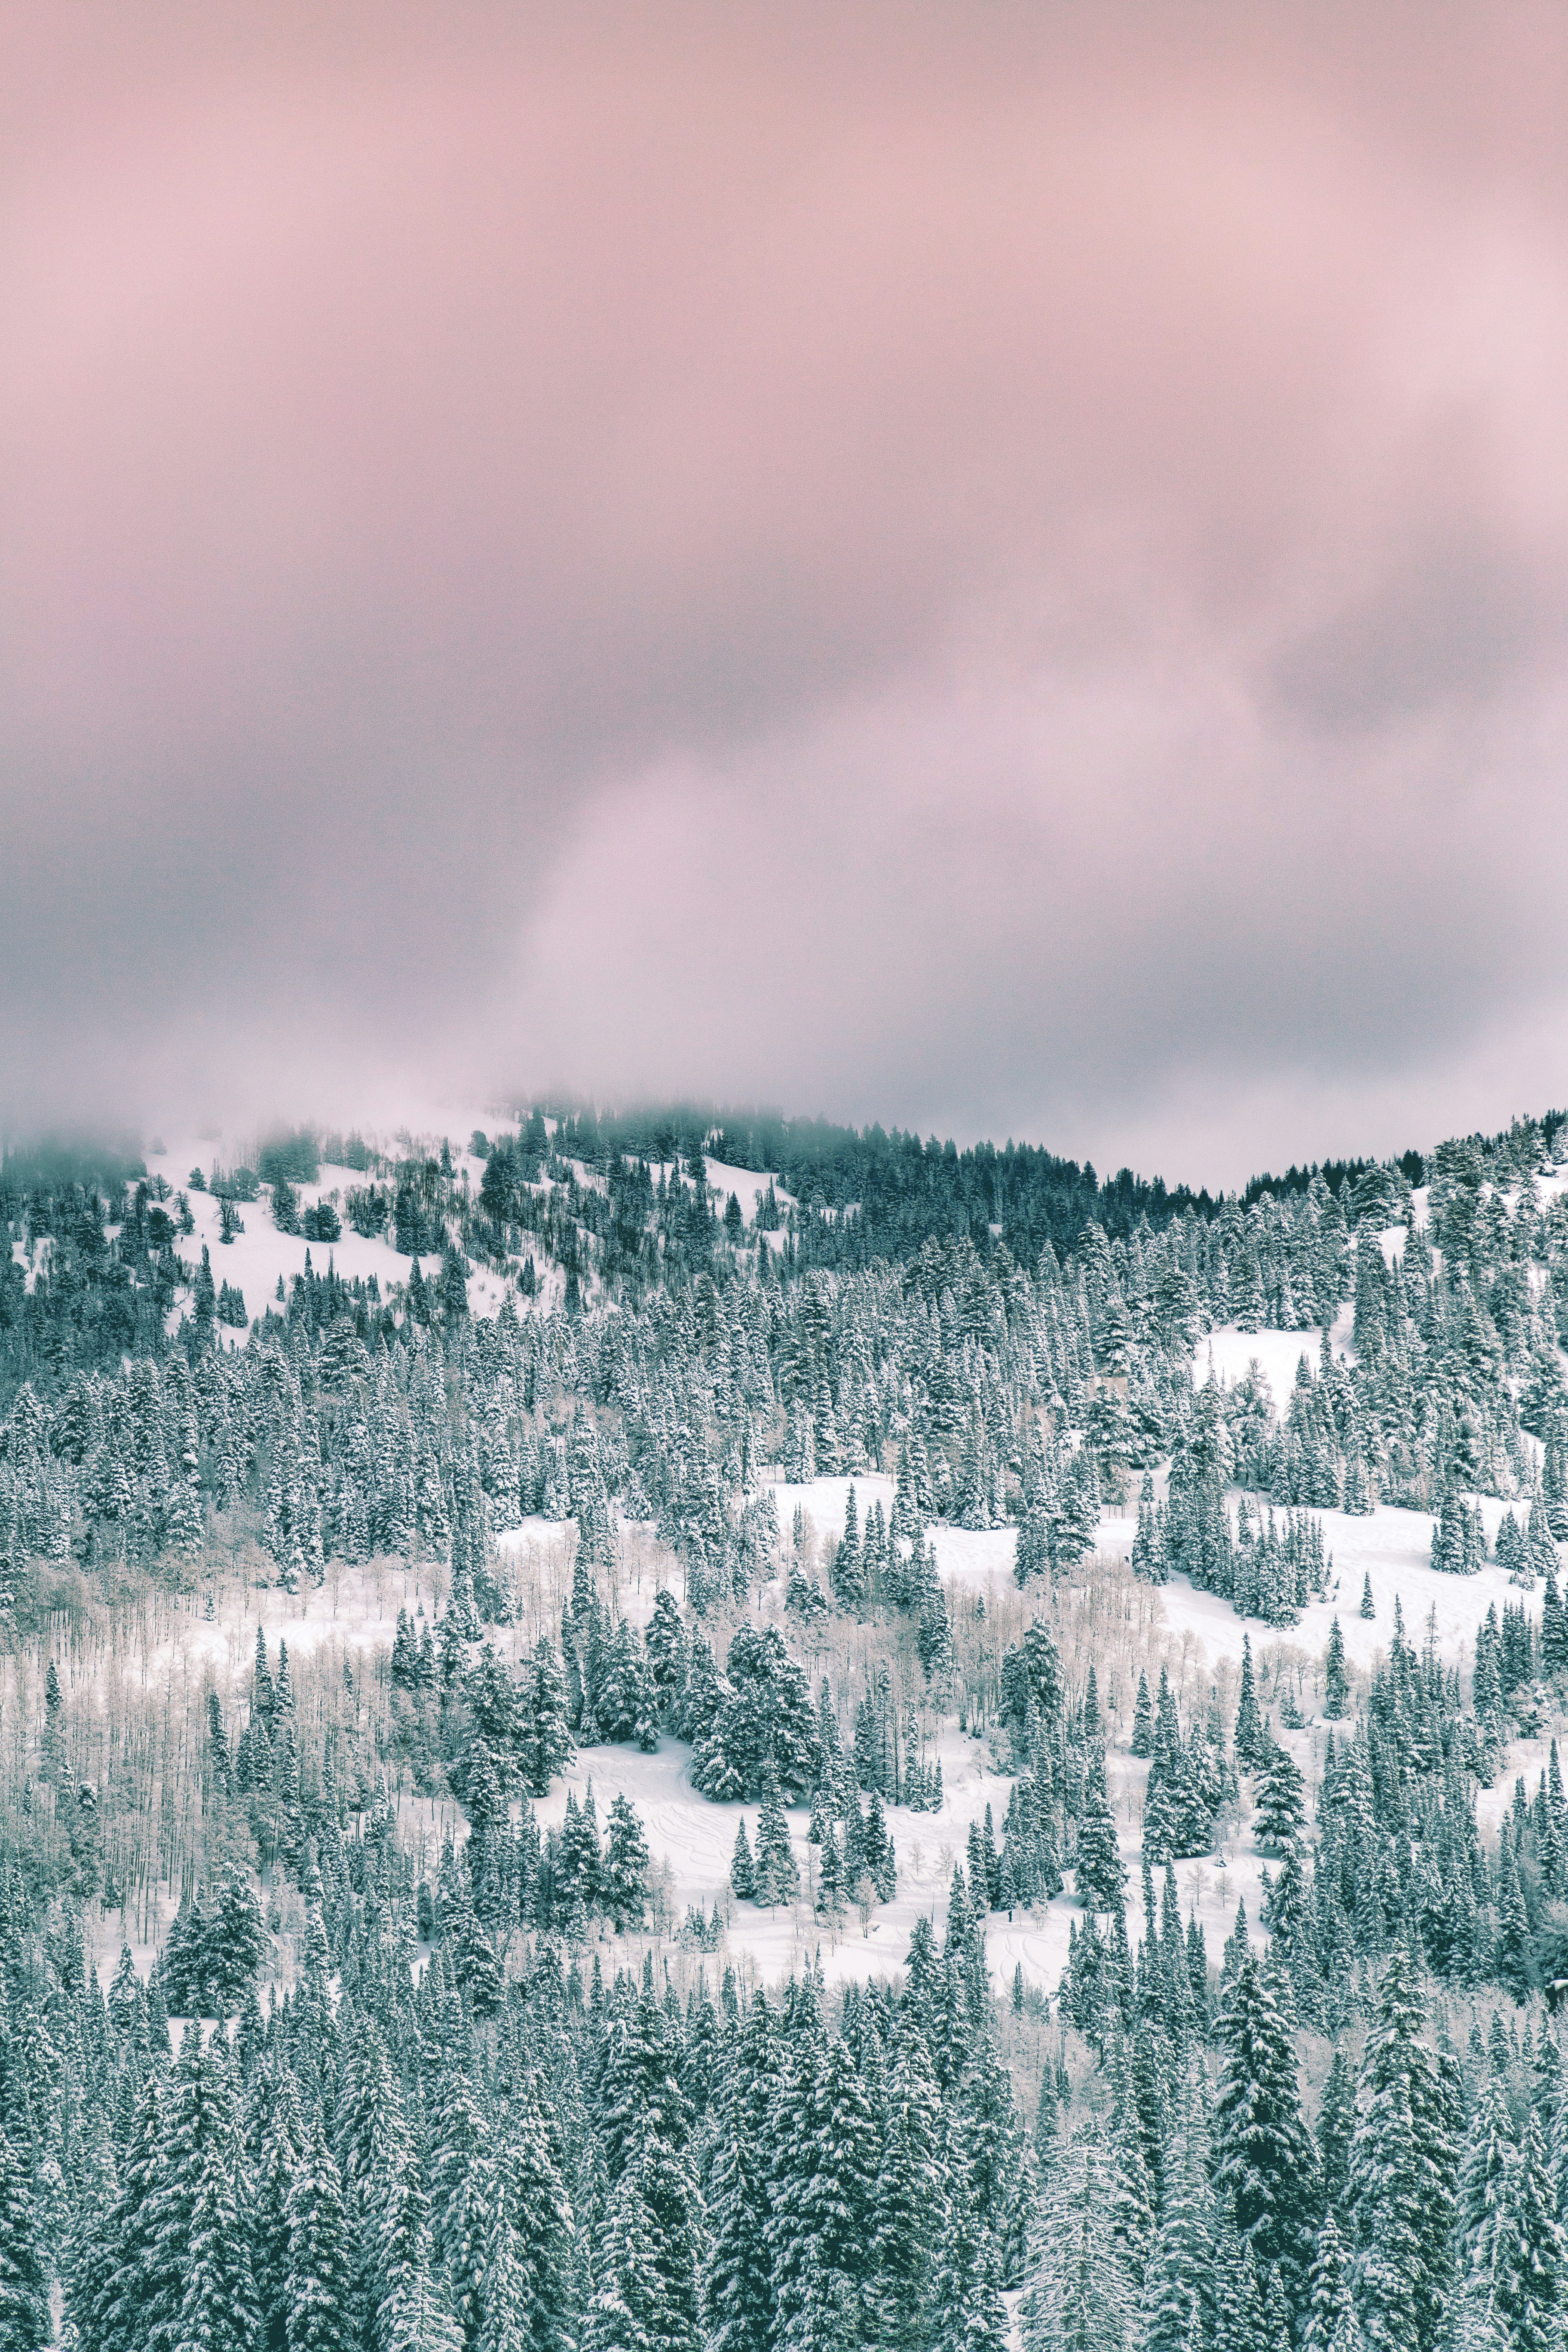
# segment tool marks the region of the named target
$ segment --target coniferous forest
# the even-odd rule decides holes
[[[280,1133],[207,1154],[37,1145],[0,1160],[0,2352],[58,2342],[89,2352],[1555,2352],[1568,2332],[1568,1817],[1558,1737],[1568,1738],[1568,1124],[1560,1113],[1378,1163],[1327,1162],[1212,1196],[1051,1157],[687,1108],[624,1117],[530,1105],[465,1139]]]

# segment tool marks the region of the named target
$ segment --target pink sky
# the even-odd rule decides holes
[[[1292,1156],[1402,1146],[1568,1098],[1563,892],[1568,736],[1568,23],[1558,11],[1026,8],[75,8],[0,10],[0,1105],[16,1117],[279,1099],[324,1112],[399,1089],[562,1083],[616,1096],[679,1090],[968,1134],[1014,1134],[1212,1183]]]

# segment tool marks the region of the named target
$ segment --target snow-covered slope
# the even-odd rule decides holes
[[[329,1200],[339,1211],[342,1232],[334,1243],[311,1242],[279,1231],[273,1221],[267,1187],[254,1202],[237,1204],[245,1230],[226,1244],[222,1241],[219,1202],[209,1191],[191,1191],[187,1179],[197,1167],[210,1179],[215,1144],[187,1137],[160,1153],[147,1154],[148,1171],[187,1194],[195,1230],[175,1244],[184,1264],[195,1270],[206,1246],[215,1284],[226,1282],[243,1293],[247,1315],[252,1320],[276,1301],[279,1279],[288,1286],[305,1268],[307,1256],[317,1273],[324,1273],[330,1263],[345,1280],[375,1278],[384,1297],[406,1286],[414,1263],[382,1238],[365,1238],[353,1231],[342,1209],[346,1192],[367,1181],[365,1176],[347,1167],[322,1163],[316,1182],[297,1186],[301,1210]],[[473,1312],[496,1312],[508,1286],[500,1277],[482,1268],[468,1276],[469,1302]],[[452,1159],[455,1173],[477,1192],[485,1164],[453,1141]],[[421,1270],[428,1279],[440,1272],[439,1252],[420,1258]],[[237,1342],[244,1333],[225,1334]]]
[[[1227,1602],[1177,1578],[1163,1588],[1131,1587],[1145,1617],[1150,1678],[1163,1661],[1188,1701],[1219,1676],[1231,1690],[1246,1639],[1264,1676],[1281,1662],[1302,1675],[1308,1727],[1282,1736],[1313,1786],[1328,1730],[1317,1715],[1322,1654],[1337,1615],[1353,1677],[1370,1675],[1384,1655],[1398,1601],[1409,1637],[1418,1644],[1430,1623],[1444,1656],[1466,1661],[1487,1607],[1521,1597],[1495,1565],[1468,1579],[1438,1575],[1428,1565],[1432,1520],[1426,1515],[1382,1507],[1367,1517],[1321,1514],[1335,1571],[1330,1596],[1283,1633],[1239,1619]],[[990,1809],[998,1836],[1011,1786],[987,1740],[963,1734],[951,1719],[932,1749],[943,1766],[945,1802],[938,1814],[887,1810],[900,1860],[896,1899],[830,1929],[810,1909],[813,1863],[804,1807],[790,1815],[805,1900],[773,1910],[732,1904],[723,1949],[766,1981],[818,1958],[828,1978],[880,1974],[900,1967],[917,1916],[942,1924],[954,1865],[964,1861],[968,1831]],[[231,1707],[244,1702],[258,1625],[274,1654],[281,1640],[293,1658],[362,1654],[390,1646],[399,1608],[432,1619],[446,1601],[446,1570],[384,1560],[359,1570],[332,1564],[322,1587],[293,1594],[252,1585],[211,1624],[190,1620],[158,1665],[179,1680],[210,1678]],[[535,1810],[543,1828],[561,1822],[569,1790],[581,1799],[592,1785],[601,1822],[615,1794],[626,1793],[643,1818],[656,1873],[667,1872],[673,1917],[724,1903],[738,1821],[757,1831],[756,1806],[711,1802],[690,1784],[689,1749],[666,1737],[654,1756],[620,1744],[584,1749]],[[504,1656],[520,1657],[557,1617],[576,1534],[571,1523],[531,1519],[499,1537],[528,1601],[515,1625],[486,1635]],[[1215,1952],[1242,1899],[1256,1924],[1266,1864],[1244,1825],[1223,1855],[1178,1866],[1184,1908],[1195,1911]],[[1069,1922],[1078,1916],[1069,1892],[1037,1912],[987,1921],[987,1954],[999,1987],[1021,1963],[1026,1979],[1053,1997],[1066,1962]],[[938,1525],[931,1533],[952,1609],[996,1604],[1013,1590],[1014,1529],[968,1530]],[[1129,1932],[1135,1943],[1145,1766],[1127,1753],[1133,1691],[1123,1683],[1101,1684],[1111,1745],[1110,1782],[1129,1871]],[[890,1507],[892,1481],[874,1475],[775,1486],[781,1523],[787,1529],[798,1507],[817,1538],[841,1534],[851,1483],[862,1515],[877,1500]],[[626,1528],[617,1606],[637,1623],[646,1622],[661,1582],[680,1591],[679,1567],[646,1528]],[[1493,1825],[1507,1803],[1513,1770],[1540,1771],[1544,1740],[1520,1743],[1498,1785],[1480,1799],[1482,1826]],[[1132,1520],[1106,1515],[1100,1550],[1124,1559],[1134,1531]],[[465,1829],[457,1807],[433,1808],[431,1835]],[[1358,1614],[1363,1579],[1370,1579],[1375,1615]],[[775,1589],[763,1611],[776,1613],[782,1597]]]

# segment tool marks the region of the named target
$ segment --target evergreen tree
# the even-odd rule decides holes
[[[46,2270],[40,2251],[31,2184],[22,2159],[8,2137],[0,2131],[0,2345],[5,2352],[33,2352],[50,2342],[52,2335]]]
[[[226,2082],[203,2050],[200,2030],[194,2024],[186,2028],[171,2080],[163,2136],[154,2164],[149,2199],[148,2245],[142,2265],[142,2341],[160,2352],[180,2344],[195,2210],[208,2175],[209,2145],[216,2136],[228,2142],[229,2111]]]
[[[1331,1624],[1324,1667],[1324,1716],[1331,1720],[1342,1717],[1348,1710],[1349,1690],[1342,1636],[1336,1615]]]
[[[1302,2340],[1305,2352],[1347,2352],[1353,2318],[1346,2253],[1331,2210],[1326,2216],[1317,2240],[1310,2283],[1309,2316]]]
[[[737,1900],[752,1900],[756,1894],[756,1875],[743,1816],[738,1824],[731,1866],[730,1880],[731,1890]]]
[[[492,2135],[470,2071],[470,2053],[458,2045],[448,2052],[434,2088],[430,2192],[433,2263],[450,2288],[454,2306],[468,2334],[477,2327],[479,2306],[476,2273],[488,2240],[490,2191],[495,2158]]]
[[[832,2347],[857,2345],[862,2336],[862,2292],[869,2251],[877,2167],[876,2134],[854,2063],[842,2042],[826,2044],[814,2004],[800,2014],[781,2078],[775,2116],[773,2211],[768,2225],[776,2317],[774,2342],[795,2352],[832,2352]]]
[[[1147,1759],[1152,1752],[1152,1716],[1146,1675],[1141,1669],[1136,1697],[1132,1732],[1130,1745],[1131,1752],[1135,1758]]]
[[[605,2237],[596,2265],[595,2290],[584,2318],[583,2352],[658,2352],[668,2341],[664,2290],[653,2252],[651,2220],[637,2169],[628,2169],[613,2194]]]
[[[1254,1830],[1258,1844],[1267,1853],[1282,1853],[1295,1848],[1305,1822],[1305,1791],[1300,1769],[1284,1748],[1270,1739],[1263,1752],[1258,1770]]]
[[[1564,2240],[1556,2208],[1539,2112],[1531,2109],[1526,2121],[1518,2159],[1510,2168],[1509,2189],[1495,2241],[1491,2265],[1494,2306],[1513,2352],[1555,2352],[1562,2342]]]
[[[1350,2158],[1355,2122],[1355,2083],[1342,2045],[1334,2049],[1321,2102],[1317,2132],[1325,2205],[1342,2222],[1349,2180]],[[1341,2252],[1344,2252],[1342,2226],[1340,2231]]]
[[[214,2123],[202,2149],[201,2168],[192,2216],[178,2339],[179,2352],[249,2352],[258,2341],[261,2314],[238,2198],[239,2151],[235,2123],[226,2098],[216,2099]]]
[[[409,2145],[385,2150],[367,2213],[369,2309],[373,2314],[377,2352],[460,2352],[464,2333],[449,2310],[433,2270],[426,2196],[422,2175]]]
[[[1022,2305],[1023,2352],[1126,2352],[1131,2315],[1126,2303],[1125,2284],[1110,2238],[1108,2184],[1102,2154],[1093,2132],[1079,2133],[1063,2157],[1033,2252],[1030,2279]]]
[[[482,2312],[476,2341],[476,2352],[510,2352],[510,2347],[526,2343],[529,2331],[529,2295],[525,2256],[519,2241],[512,2207],[512,2194],[505,2164],[498,2167],[491,2208],[482,2286]]]
[[[1219,2026],[1223,2063],[1215,2114],[1215,2189],[1261,2275],[1278,2264],[1289,2309],[1303,2308],[1319,2215],[1320,2188],[1316,2151],[1300,2110],[1285,1983],[1271,1965],[1265,1969],[1249,1950],[1243,1959]]]
[[[787,1817],[776,1777],[772,1776],[764,1796],[759,1823],[754,1868],[756,1900],[770,1906],[793,1900],[799,1888],[799,1874],[790,1837]]]
[[[565,2185],[563,2151],[541,2076],[531,2068],[513,2102],[510,2137],[502,2151],[501,2164],[509,2182],[508,2213],[515,2221],[516,2246],[526,2263],[526,2290],[531,2328],[530,2352],[573,2352],[573,2267],[576,2231],[573,2207]]]
[[[1485,2296],[1489,2301],[1494,2248],[1499,2223],[1506,2202],[1510,2168],[1514,2158],[1514,2145],[1500,2077],[1490,2074],[1482,2085],[1471,2115],[1459,2176],[1455,2251],[1461,2273],[1483,2281]]]
[[[1126,1868],[1120,1855],[1115,1824],[1109,1796],[1104,1748],[1097,1744],[1091,1747],[1078,1837],[1075,1879],[1079,1899],[1087,1910],[1121,1912],[1126,1882]]]
[[[935,2352],[1007,2352],[1009,2331],[1001,2290],[1001,2258],[994,2233],[984,2226],[963,2194],[963,2163],[955,2169],[954,2187],[939,2250],[932,2296],[934,2324],[930,2340]]]
[[[608,1825],[605,1867],[604,1902],[617,1932],[641,1928],[645,1913],[649,1854],[641,1822],[624,1793],[618,1791],[612,1801]]]
[[[832,1825],[827,1823],[820,1843],[815,1907],[817,1916],[836,1924],[843,1917],[847,1891],[847,1873],[844,1850]]]
[[[1111,2240],[1130,2303],[1135,2303],[1142,2293],[1154,2237],[1154,2194],[1143,2147],[1142,2120],[1134,2099],[1126,2044],[1118,2032],[1109,2056],[1112,2102],[1109,2133],[1111,2187]]]
[[[1249,1637],[1244,1633],[1241,1674],[1234,1739],[1237,1758],[1244,1766],[1252,1764],[1258,1755],[1262,1734],[1262,1723],[1257,1696]]]
[[[1348,2192],[1356,2247],[1352,2271],[1352,2293],[1360,2329],[1377,2352],[1431,2352],[1440,2340],[1451,2283],[1451,2234],[1458,2185],[1457,2100],[1450,2074],[1419,2039],[1425,2018],[1415,1969],[1405,1948],[1396,1945],[1384,1971],[1376,2018],[1363,2062]]]
[[[710,2252],[704,2285],[704,2307],[710,2332],[710,2352],[766,2352],[773,2328],[772,2261],[766,2239],[771,2110],[775,2078],[773,2021],[765,1996],[756,1995],[732,2036],[720,2086],[718,2140],[710,2186]]]
[[[113,2272],[116,2249],[108,2222],[117,2208],[118,2178],[107,2117],[100,2117],[91,2131],[79,2171],[78,2206],[71,2228],[62,2280],[66,2329],[75,2331],[77,2342],[91,2345],[96,2340],[94,2315],[110,2284]]]
[[[612,2017],[599,2095],[605,2158],[612,2189],[628,2170],[635,2171],[654,2266],[659,2279],[659,2322],[672,2352],[696,2347],[700,2336],[698,2260],[702,2229],[701,2201],[689,2156],[689,2107],[679,2083],[662,2012],[653,1995],[650,1975],[637,1999],[623,2002]],[[634,2210],[628,2213],[628,2227],[637,2220]]]
[[[547,1635],[541,1635],[534,1647],[526,1706],[527,1727],[522,1738],[521,1759],[524,1780],[530,1794],[540,1799],[548,1794],[552,1780],[563,1770],[573,1755],[564,1682],[558,1654]]]
[[[1207,2169],[1207,2118],[1204,2113],[1201,2083],[1194,2071],[1184,2082],[1163,2164],[1164,2188],[1158,2234],[1143,2281],[1142,2342],[1145,2352],[1187,2352],[1188,2344],[1202,2340],[1205,2312],[1212,2299],[1212,2230]]]
[[[1243,2245],[1228,2214],[1222,2214],[1216,2232],[1214,2263],[1214,2341],[1218,2352],[1276,2352],[1268,2334],[1265,2306],[1253,2258]]]
[[[149,2320],[171,2308],[177,2289],[183,2305],[183,2279],[159,2227],[155,2200],[165,2140],[164,2078],[150,2070],[137,2094],[129,2138],[119,2168],[117,2196],[104,2224],[110,2252],[89,2315],[83,2315],[83,2335],[95,2352],[137,2352],[149,2339]]]
[[[942,2100],[923,2036],[906,2024],[899,2031],[888,2089],[887,2121],[875,2193],[871,2283],[868,2290],[870,2339],[897,2352],[913,2352],[927,2342],[927,2312],[934,2253],[949,2201],[950,2172],[941,2147]]]
[[[350,2260],[339,2169],[328,2147],[318,2110],[300,2152],[289,2199],[289,2259],[287,2333],[288,2352],[349,2352],[352,2344]]]

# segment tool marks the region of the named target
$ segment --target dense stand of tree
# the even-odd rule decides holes
[[[277,1137],[244,1168],[193,1170],[184,1198],[122,1160],[5,1160],[0,1301],[0,1600],[13,1627],[0,1820],[0,2345],[48,2341],[51,2290],[78,2346],[467,2347],[1000,2347],[1016,2288],[1026,2347],[1552,2348],[1564,2332],[1568,2108],[1550,2010],[1568,1979],[1568,1814],[1555,1744],[1487,1843],[1476,1811],[1517,1736],[1555,1720],[1568,1664],[1558,1544],[1568,1538],[1568,1213],[1534,1188],[1560,1120],[1441,1147],[1427,1162],[1332,1168],[1218,1202],[1051,1160],[803,1126],[530,1118],[468,1156]],[[1480,1612],[1466,1671],[1394,1613],[1379,1672],[1357,1683],[1335,1623],[1322,1660],[1247,1645],[1239,1678],[1188,1685],[1153,1648],[1152,1588],[1182,1574],[1278,1638],[1337,1582],[1317,1513],[1396,1502],[1432,1513],[1432,1565],[1462,1577],[1488,1554],[1478,1494],[1508,1503],[1493,1549],[1520,1598]],[[990,1738],[1008,1794],[970,1831],[940,1930],[920,1922],[895,1979],[834,1994],[814,1969],[766,1991],[725,1961],[725,1913],[784,1906],[824,1939],[898,1889],[889,1809],[942,1806],[935,1736],[952,1718]],[[220,1598],[237,1561],[288,1589],[378,1560],[411,1563],[421,1590],[381,1658],[258,1653],[241,1700],[198,1678],[151,1690],[125,1672],[126,1641]],[[685,1741],[697,1790],[743,1806],[725,1907],[683,1913],[625,1795],[570,1794],[559,1826],[533,1812],[575,1753]],[[193,1187],[315,1245],[282,1297],[254,1302],[178,1248]],[[1261,1914],[1211,1956],[1175,1875],[1247,1827],[1269,1860]],[[986,1615],[953,1609],[929,1541],[934,1520],[1017,1529],[1016,1591]],[[1054,1993],[991,1983],[987,1920],[1070,1903],[1069,1962]],[[1308,1335],[1290,1395],[1193,1377],[1205,1330],[1222,1323]],[[882,1470],[893,1490],[826,1545],[777,1514],[773,1478]],[[493,1539],[531,1515],[573,1525],[568,1571],[546,1609]],[[1148,1760],[1140,1888],[1129,1886],[1110,1774],[1120,1748]],[[336,1275],[331,1222],[388,1238],[410,1264],[396,1287]],[[628,1528],[681,1569],[638,1628],[620,1606]],[[704,1153],[773,1174],[752,1216],[710,1189]],[[1131,1566],[1093,1559],[1104,1504],[1138,1509]],[[499,1316],[469,1313],[473,1264],[513,1277]],[[106,1991],[89,1958],[116,1913],[128,1946]],[[360,1181],[310,1202],[323,1158]],[[1326,1340],[1348,1305],[1355,1360]]]
[[[29,1806],[7,1805],[0,1897],[0,2325],[9,2344],[47,2343],[52,2287],[76,2346],[721,2346],[1002,2347],[1006,2293],[1021,2289],[1025,2344],[1325,2345],[1553,2345],[1562,2321],[1568,2083],[1538,1981],[1568,1864],[1555,1750],[1533,1796],[1520,1783],[1494,1853],[1476,1837],[1473,1792],[1503,1731],[1499,1627],[1482,1643],[1473,1706],[1429,1642],[1417,1653],[1402,1629],[1324,1763],[1312,1826],[1270,1708],[1250,1670],[1215,1724],[1184,1729],[1169,1686],[1139,1709],[1151,1753],[1179,1783],[1211,1776],[1210,1803],[1250,1785],[1279,1865],[1265,1896],[1266,1952],[1239,1908],[1223,1954],[1212,1958],[1175,1886],[1176,1829],[1145,1837],[1141,1937],[1130,1949],[1096,1677],[1076,1696],[1038,1617],[1001,1661],[1002,1727],[1017,1769],[999,1842],[988,1819],[953,1875],[942,1934],[918,1921],[898,1979],[831,1992],[815,1970],[767,1991],[673,1933],[630,1963],[593,1935],[643,1924],[647,1849],[623,1798],[599,1831],[591,1800],[542,1842],[519,1778],[542,1769],[494,1650],[442,1617],[435,1657],[455,1662],[470,1834],[432,1846],[400,1834],[384,1778],[397,1724],[329,1659],[294,1670],[259,1643],[241,1720],[200,1710],[198,1854],[228,1856],[216,1884],[195,1885],[145,1981],[125,1951],[106,1990],[89,1963],[99,1863],[58,1829],[78,1729],[55,1676],[28,1723]],[[998,1999],[984,1949],[992,1913],[1064,1896],[1063,1863],[1074,1876],[1075,1929],[1055,2021],[1022,1980]],[[872,1691],[852,1742],[818,1740],[812,1825],[829,1837],[834,1788],[890,1770]],[[240,1856],[255,1857],[295,1956],[282,1999],[256,1997],[267,1937]],[[1514,1623],[1510,1673],[1545,1696],[1538,1631]],[[179,2022],[184,2002],[220,2022],[211,2037]],[[755,1862],[770,1869],[771,1775]]]

